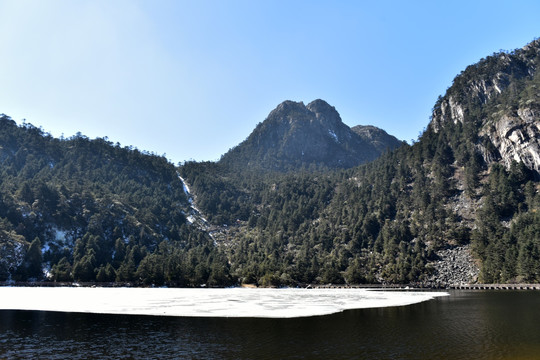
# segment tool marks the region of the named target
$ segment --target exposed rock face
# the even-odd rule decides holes
[[[402,145],[404,143],[395,137],[389,134],[385,131],[377,127],[369,125],[358,125],[351,128],[352,132],[353,131],[366,141],[371,143],[376,149],[382,153],[387,150],[392,150]]]
[[[491,124],[484,127],[481,134],[488,137],[497,150],[497,154],[490,154],[487,149],[482,148],[486,162],[491,162],[499,157],[505,166],[509,167],[513,161],[519,162],[523,162],[528,168],[540,173],[540,111],[533,108],[525,107],[527,108],[520,108],[515,115],[502,115],[498,120]]]
[[[373,160],[379,156],[388,148],[394,148],[401,144],[397,139],[372,126],[371,134],[377,134],[377,136],[359,135],[342,122],[339,114],[334,107],[322,100],[316,100],[306,105],[301,102],[286,101],[277,106],[269,115],[265,121],[259,124],[246,140],[224,155],[220,162],[228,165],[261,167],[270,170],[288,170],[313,166],[321,166],[331,168],[349,168]],[[387,135],[380,135],[376,130]]]
[[[442,250],[436,253],[440,259],[430,264],[434,269],[434,273],[429,279],[426,285],[436,287],[445,287],[453,285],[460,285],[476,283],[478,278],[479,270],[470,253],[470,246],[463,246],[454,248]]]
[[[476,146],[487,164],[499,162],[509,167],[513,161],[522,162],[530,169],[540,174],[540,89],[524,94],[523,88],[536,89],[538,83],[537,60],[540,55],[540,40],[536,40],[521,49],[509,54],[505,53],[495,55],[467,68],[468,69],[456,78],[444,97],[439,99],[434,109],[430,126],[436,133],[448,123],[475,123],[479,134],[479,140]],[[481,108],[490,110],[477,111]],[[501,101],[499,96],[506,100]]]

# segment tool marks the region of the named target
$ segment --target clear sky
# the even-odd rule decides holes
[[[269,1],[94,0],[0,0],[0,112],[10,116],[19,123],[24,119],[57,137],[69,137],[79,132],[91,138],[107,136],[110,141],[163,155],[175,163],[185,160],[216,160],[230,148],[241,142],[282,100],[309,101],[320,98],[335,106],[346,125],[375,125],[404,140],[416,139],[427,124],[435,101],[451,85],[453,78],[468,66],[495,52],[520,48],[540,35],[540,1],[455,0],[451,1],[360,1],[275,0]]]

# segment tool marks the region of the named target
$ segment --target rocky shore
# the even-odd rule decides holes
[[[469,284],[476,283],[478,279],[479,269],[472,256],[470,250],[470,245],[466,245],[453,248],[440,250],[437,253],[439,259],[427,265],[433,267],[433,272],[424,285],[427,287],[446,287]]]

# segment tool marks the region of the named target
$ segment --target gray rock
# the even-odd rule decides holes
[[[448,249],[441,250],[436,253],[440,259],[429,264],[435,269],[433,273],[429,278],[425,285],[427,286],[440,287],[446,287],[456,285],[462,285],[474,283],[477,281],[479,270],[470,252],[470,245],[466,245]]]

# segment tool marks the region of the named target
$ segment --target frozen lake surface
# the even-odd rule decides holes
[[[442,292],[400,291],[386,291],[359,289],[254,289],[243,288],[211,289],[132,288],[39,287],[0,287],[0,310],[30,310],[111,314],[152,315],[188,317],[242,317],[265,318],[289,318],[327,315],[353,309],[373,308],[408,305],[425,301],[449,294]]]

